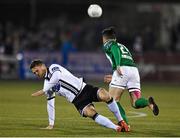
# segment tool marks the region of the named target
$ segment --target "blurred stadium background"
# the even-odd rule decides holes
[[[95,80],[102,80],[103,75],[107,73],[111,73],[110,65],[102,51],[101,32],[102,29],[109,26],[115,26],[117,31],[118,41],[127,46],[132,52],[139,67],[141,75],[141,79],[145,81],[168,81],[179,82],[180,78],[180,3],[172,0],[170,1],[163,0],[133,1],[134,0],[127,1],[123,0],[119,1],[110,1],[106,0],[102,1],[98,0],[87,1],[79,0],[74,1],[66,0],[67,1],[58,0],[1,0],[0,4],[0,79],[32,79],[33,77],[28,68],[31,60],[35,58],[42,58],[47,64],[56,63],[62,64],[76,74],[84,76],[86,79]],[[101,18],[89,18],[87,14],[87,8],[92,3],[96,3],[102,6],[103,10],[103,14]]]

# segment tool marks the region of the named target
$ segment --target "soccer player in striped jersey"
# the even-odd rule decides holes
[[[40,96],[46,94],[48,98],[46,99],[48,100],[47,104],[47,108],[49,119],[49,124],[47,128],[45,129],[53,129],[55,117],[54,99],[55,97],[54,93],[58,94],[57,95],[65,97],[69,102],[73,103],[79,112],[83,117],[88,117],[92,118],[95,122],[101,125],[115,130],[119,132],[123,129],[128,129],[127,125],[123,120],[118,109],[118,107],[116,103],[106,90],[102,88],[98,88],[91,85],[87,84],[83,81],[83,78],[79,78],[70,73],[68,70],[57,64],[52,64],[49,68],[40,60],[33,60],[30,66],[31,71],[37,76],[45,79],[44,81],[44,85],[43,89],[36,92],[31,95],[34,96]],[[116,118],[122,125],[122,126],[117,125],[113,123],[107,118],[97,113],[92,102],[102,102],[106,102],[109,109],[114,114]]]
[[[126,122],[128,125],[128,121],[124,110],[119,101],[124,91],[126,88],[129,92],[132,107],[137,108],[135,109],[141,108],[148,107],[153,111],[154,115],[158,115],[159,111],[158,107],[155,103],[153,97],[149,97],[149,99],[148,100],[142,97],[141,98],[140,78],[138,70],[131,54],[127,47],[124,46],[124,45],[117,42],[115,32],[113,27],[105,28],[102,32],[103,45],[103,49],[112,66],[113,74],[114,75],[105,75],[104,80],[105,82],[110,83],[109,86],[109,90],[110,94],[115,100],[116,101],[119,108],[121,114],[123,118]]]

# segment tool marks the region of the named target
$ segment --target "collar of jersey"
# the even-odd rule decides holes
[[[45,79],[49,80],[48,73],[49,75],[49,69],[48,67],[45,75]]]
[[[104,46],[108,44],[113,41],[117,41],[114,39],[108,39],[104,44]]]

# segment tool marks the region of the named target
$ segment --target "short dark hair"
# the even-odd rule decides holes
[[[116,34],[113,26],[106,28],[102,31],[102,36],[104,36],[109,39],[116,39]]]
[[[33,67],[38,66],[44,64],[42,60],[38,59],[34,60],[33,60],[30,65],[30,69],[35,68]]]

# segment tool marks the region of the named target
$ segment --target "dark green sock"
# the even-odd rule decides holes
[[[135,108],[143,108],[147,106],[148,106],[149,103],[148,100],[147,100],[144,98],[138,98],[140,99],[136,100],[135,104]]]
[[[124,121],[128,124],[129,124],[128,121],[127,117],[123,108],[120,104],[121,103],[117,102],[118,107],[121,115]]]

